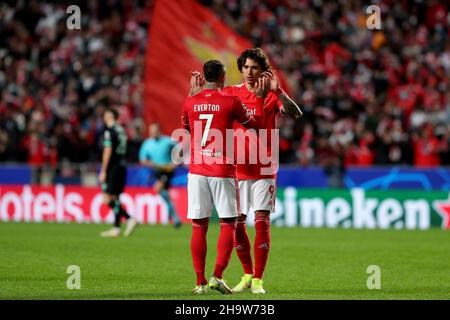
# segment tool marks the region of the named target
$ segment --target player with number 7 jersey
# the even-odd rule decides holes
[[[182,115],[182,125],[190,132],[191,154],[188,179],[188,218],[192,220],[191,252],[195,271],[197,276],[197,286],[193,289],[193,294],[203,294],[207,292],[209,287],[225,294],[233,293],[223,279],[223,273],[229,262],[234,244],[237,218],[240,212],[238,182],[236,178],[236,168],[233,149],[226,146],[234,143],[233,125],[235,121],[248,128],[256,128],[258,122],[250,114],[239,98],[221,93],[225,79],[225,67],[219,60],[212,60],[205,63],[204,68],[204,74],[206,81],[205,89],[193,96],[186,98]],[[215,270],[207,286],[205,275],[206,241],[206,234],[214,205],[220,219],[220,230]],[[257,104],[262,107],[264,94],[268,89],[268,83],[266,79],[261,79],[255,88],[258,93]]]

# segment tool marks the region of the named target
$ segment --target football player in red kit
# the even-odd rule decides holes
[[[234,244],[237,218],[240,212],[238,182],[236,178],[236,168],[233,151],[226,147],[228,139],[234,140],[233,128],[235,121],[246,128],[258,127],[258,123],[238,98],[221,92],[225,79],[225,67],[220,61],[212,60],[204,64],[205,89],[186,99],[182,119],[182,125],[191,132],[191,158],[189,166],[188,185],[188,218],[192,220],[191,252],[195,271],[197,276],[197,285],[192,292],[196,294],[205,294],[208,290],[208,286],[225,294],[233,293],[223,279],[223,273],[229,262]],[[205,277],[206,235],[213,205],[216,209],[220,220],[220,231],[217,248],[217,256],[215,270],[208,284]],[[255,85],[255,104],[261,108],[268,89],[268,79],[261,78]]]

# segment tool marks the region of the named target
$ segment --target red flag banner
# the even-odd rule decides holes
[[[222,22],[209,10],[194,0],[172,1],[156,0],[151,21],[147,46],[145,68],[144,119],[147,124],[154,121],[159,122],[163,133],[170,135],[173,130],[180,127],[180,119],[183,102],[188,93],[190,85],[190,71],[202,71],[202,66],[207,60],[214,59],[220,60],[226,65],[227,73],[227,85],[239,84],[243,80],[237,68],[236,60],[242,51],[253,46],[251,42],[240,36]],[[278,69],[278,73],[283,84],[287,83]]]

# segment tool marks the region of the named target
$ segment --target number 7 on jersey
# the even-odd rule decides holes
[[[204,132],[203,133],[201,144],[202,147],[206,146],[206,143],[209,132],[214,115],[212,114],[200,114],[199,117],[200,120],[207,120]]]

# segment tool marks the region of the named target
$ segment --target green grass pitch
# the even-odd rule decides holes
[[[229,295],[212,292],[205,296],[192,296],[191,291],[195,284],[195,276],[192,266],[189,248],[191,229],[189,224],[177,230],[170,226],[140,226],[130,238],[106,239],[99,237],[99,232],[110,226],[87,224],[36,224],[0,223],[0,299],[213,299],[450,299],[450,232],[439,230],[419,231],[328,229],[272,228],[272,242],[268,265],[265,274],[265,287],[268,292],[265,296],[248,293]],[[207,276],[213,271],[219,225],[211,223],[208,234]],[[236,285],[243,271],[234,252],[224,277],[230,285]],[[68,265],[78,265],[81,270],[81,290],[67,290],[66,283],[69,276],[66,272]],[[371,290],[367,289],[368,265],[378,265],[381,270],[381,290]],[[254,240],[254,228],[249,228],[250,238]]]

